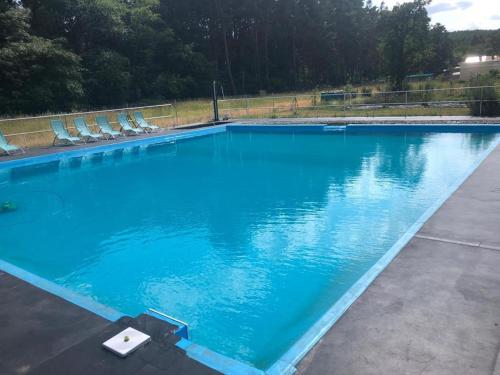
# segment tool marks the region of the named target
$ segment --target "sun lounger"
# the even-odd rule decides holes
[[[117,131],[113,129],[106,116],[100,115],[102,116],[96,116],[96,122],[100,129],[102,133],[103,134],[108,136],[108,138],[114,138],[124,135],[119,131]]]
[[[24,151],[21,147],[14,145],[9,144],[9,143],[1,131],[0,132],[0,150],[2,150],[5,154],[10,155],[16,153],[20,153],[18,152],[24,153]]]
[[[143,115],[142,112],[136,111],[137,112],[133,112],[133,117],[135,122],[138,126],[146,131],[156,131],[160,129],[160,127],[149,123],[145,120]]]
[[[75,137],[71,136],[65,126],[63,121],[58,119],[56,120],[51,120],[50,123],[55,136],[53,144],[54,146],[58,140],[63,142],[66,144],[74,144],[81,141],[80,137]]]
[[[92,132],[89,128],[84,118],[82,117],[78,117],[73,120],[75,126],[78,132],[78,136],[85,140],[89,141],[90,140],[95,141],[99,140],[103,138],[103,134],[95,133]]]
[[[131,123],[129,121],[126,114],[124,113],[120,113],[117,117],[119,125],[121,126],[122,131],[126,134],[139,135],[137,134],[144,133],[144,130],[141,128],[137,128],[133,127]]]

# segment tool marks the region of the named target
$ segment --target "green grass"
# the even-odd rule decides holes
[[[467,101],[468,93],[463,90],[453,90],[454,88],[465,87],[467,83],[456,81],[434,80],[410,83],[410,90],[447,89],[433,92],[395,93],[382,94],[386,89],[385,84],[374,84],[350,87],[324,89],[320,91],[329,91],[343,89],[358,93],[356,96],[347,96],[346,101],[340,100],[322,103],[319,90],[296,93],[285,93],[263,97],[238,98],[219,102],[220,117],[251,119],[256,118],[331,117],[382,116],[434,116],[469,115],[469,110],[465,105],[445,106],[435,106],[428,103],[434,101]],[[76,114],[62,115],[53,114],[53,116],[24,119],[15,118],[0,122],[0,130],[7,135],[10,142],[25,147],[49,146],[54,141],[49,124],[50,118],[61,118],[65,120],[70,132],[74,132],[72,121]],[[211,99],[184,100],[171,105],[166,105],[142,110],[146,118],[153,123],[164,128],[172,128],[188,124],[208,122],[213,118]],[[94,126],[96,113],[89,113],[84,116],[90,125]],[[110,110],[103,113],[114,121],[119,110]],[[415,104],[410,106],[400,106],[401,103]],[[386,105],[375,105],[383,102]]]

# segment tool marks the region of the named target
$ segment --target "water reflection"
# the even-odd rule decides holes
[[[0,216],[0,257],[127,313],[136,314],[153,307],[189,321],[194,341],[265,368],[295,340],[378,259],[439,196],[464,173],[496,137],[488,134],[381,134],[277,135],[241,133],[224,133],[186,141],[140,148],[15,170],[0,178],[1,197],[15,196],[23,208],[12,215]],[[41,191],[54,192],[59,199],[51,199],[52,195],[35,193]]]

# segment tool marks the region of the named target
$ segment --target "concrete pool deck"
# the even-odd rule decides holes
[[[297,366],[299,374],[441,374],[446,375],[475,374],[500,375],[500,149],[499,145],[467,180],[427,222],[386,269],[379,276]]]
[[[484,124],[500,124],[500,117],[490,117],[490,118],[470,116],[372,116],[354,116],[352,117],[337,117],[283,118],[273,118],[245,119],[239,120],[240,123],[259,124],[278,124],[317,123],[340,124],[397,124],[475,124],[479,125]]]

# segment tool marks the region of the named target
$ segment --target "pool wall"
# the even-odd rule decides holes
[[[190,357],[214,369],[227,374],[290,374],[296,371],[295,366],[368,287],[373,281],[391,262],[424,224],[475,170],[498,145],[499,139],[483,153],[475,164],[462,176],[429,208],[368,272],[364,275],[283,355],[264,372],[246,364],[219,354],[190,341],[179,331],[179,335],[184,336],[176,345],[185,350]],[[0,162],[0,170],[45,163],[93,154],[108,152],[125,148],[140,147],[221,133],[226,131],[239,132],[319,133],[332,131],[348,132],[449,132],[500,133],[500,125],[408,125],[400,124],[390,125],[382,124],[335,126],[321,124],[303,125],[252,125],[230,124],[195,130],[123,142],[76,149],[44,155]],[[125,314],[103,305],[89,298],[80,295],[4,261],[0,260],[0,269],[109,320],[115,321]]]

